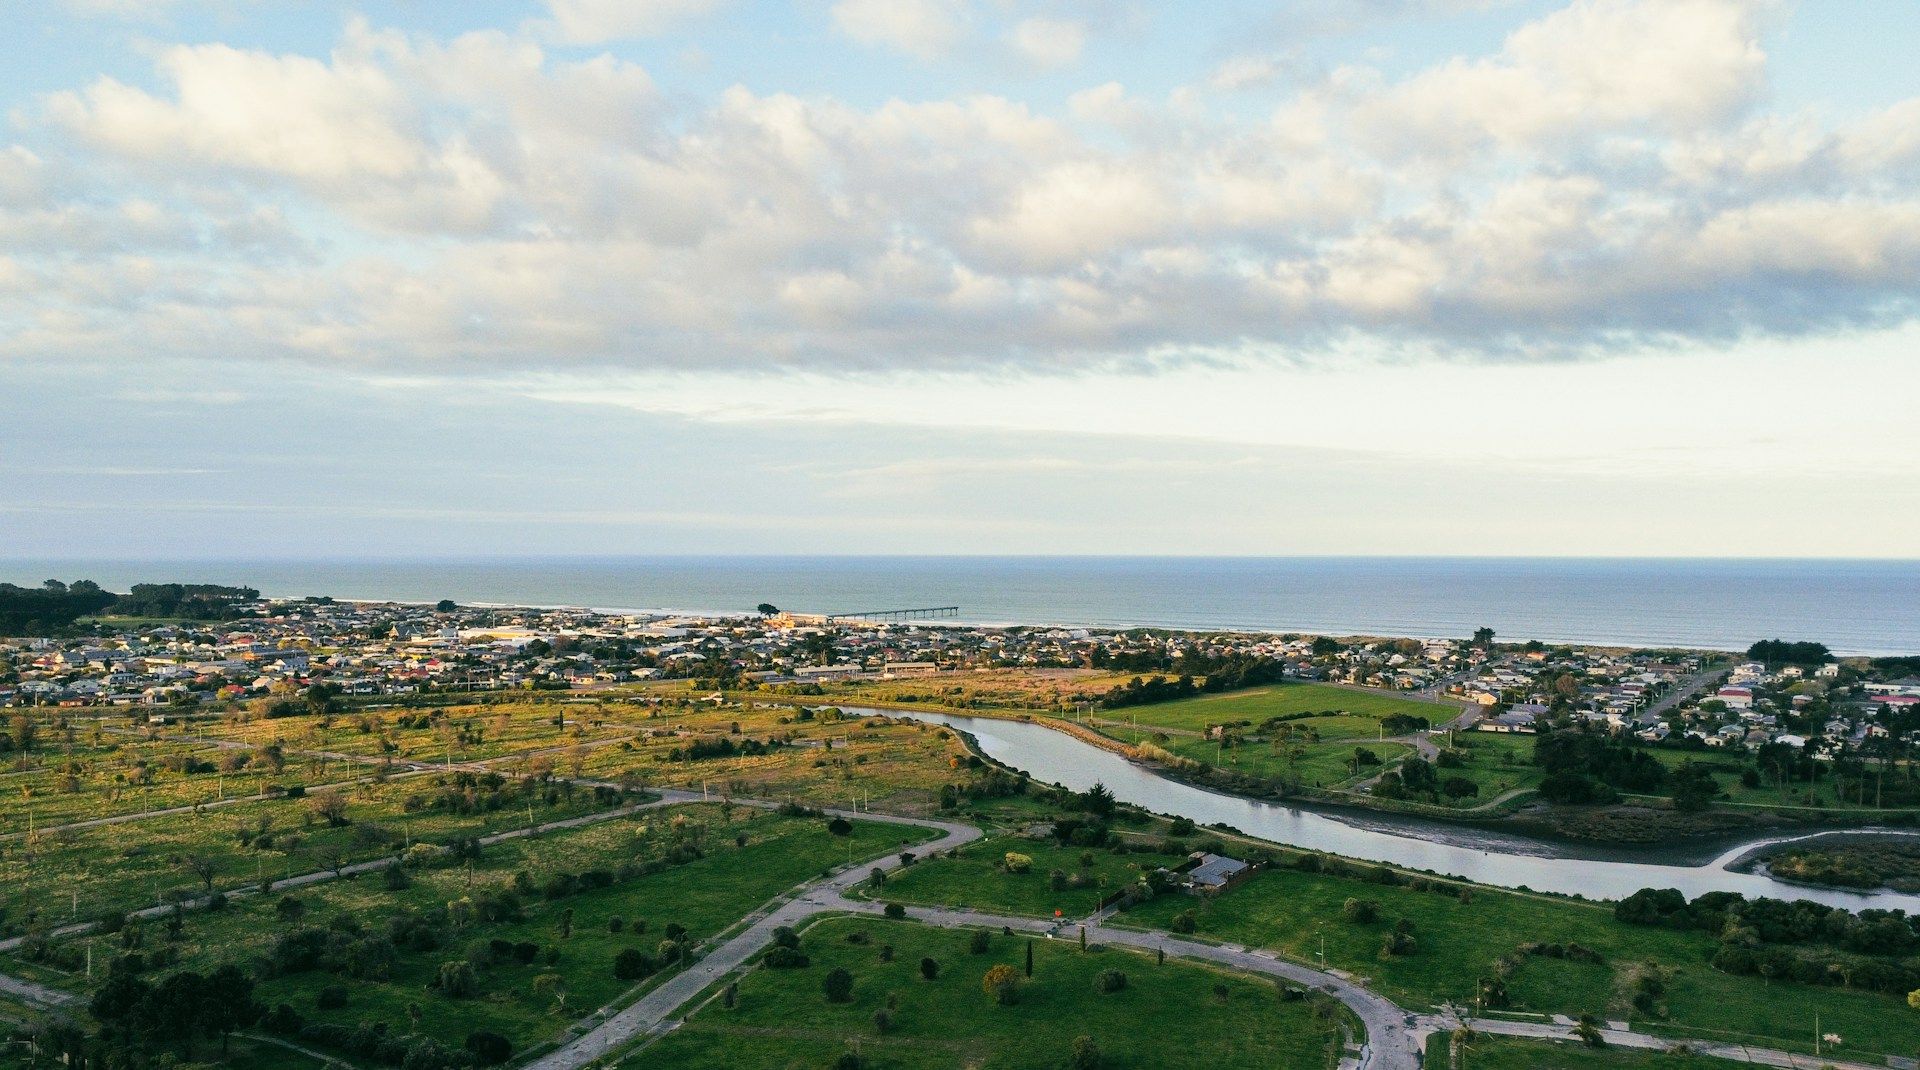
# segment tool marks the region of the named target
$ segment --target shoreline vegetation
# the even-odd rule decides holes
[[[1269,784],[1175,755],[1151,744],[1134,745],[1080,721],[1039,711],[950,705],[858,696],[824,703],[903,712],[925,712],[1038,724],[1128,759],[1172,780],[1227,795],[1323,811],[1398,814],[1468,826],[1511,831],[1562,842],[1623,846],[1669,842],[1677,837],[1707,841],[1767,830],[1835,830],[1879,826],[1920,829],[1920,811],[1772,805],[1743,809],[1715,806],[1703,811],[1682,812],[1668,799],[1635,798],[1604,805],[1552,806],[1543,804],[1534,788],[1517,788],[1469,809],[1303,785],[1276,792]]]

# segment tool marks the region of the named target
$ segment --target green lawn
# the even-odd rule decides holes
[[[458,1046],[469,1032],[485,1027],[507,1036],[519,1051],[545,1040],[582,1013],[616,999],[633,985],[612,975],[613,956],[628,946],[654,952],[668,923],[682,925],[696,942],[719,933],[768,900],[835,865],[896,850],[904,836],[918,843],[921,829],[858,821],[850,838],[832,837],[819,818],[792,818],[740,807],[724,818],[719,805],[692,805],[494,845],[471,867],[417,869],[411,888],[389,891],[375,874],[295,891],[307,910],[302,924],[327,926],[335,918],[354,918],[376,931],[402,909],[426,912],[503,887],[522,869],[541,884],[549,875],[659,856],[676,837],[699,825],[707,856],[663,871],[550,901],[537,894],[524,897],[524,920],[442,929],[442,946],[431,951],[400,952],[388,979],[348,981],[320,970],[264,979],[256,994],[268,1006],[287,1002],[310,1021],[386,1021],[397,1034],[417,1030]],[[178,968],[210,969],[223,961],[254,961],[291,927],[277,916],[275,897],[242,899],[223,912],[192,914],[178,943]],[[442,961],[477,958],[472,950],[494,940],[537,943],[543,952],[533,964],[499,963],[480,970],[480,992],[473,999],[453,1000],[427,988]],[[315,1003],[323,987],[344,984],[350,995],[345,1007],[321,1009]],[[558,975],[566,1000],[533,992],[534,979],[544,974]],[[143,946],[150,951],[168,943],[157,926],[148,926]],[[561,937],[561,916],[572,911],[572,935]],[[99,937],[96,956],[113,951],[113,940]],[[84,979],[68,974],[70,986],[85,989]],[[623,919],[620,934],[609,931],[614,916]],[[0,960],[9,973],[18,970],[15,960]]]
[[[1389,692],[1367,691],[1320,684],[1287,683],[1095,713],[1095,718],[1198,731],[1211,724],[1248,721],[1256,725],[1268,718],[1299,713],[1345,713],[1352,719],[1376,720],[1397,712],[1427,718],[1437,726],[1458,714],[1456,707],[1402,698]],[[1356,735],[1373,735],[1372,725],[1365,725]]]
[[[1101,732],[1128,743],[1155,746],[1182,757],[1248,776],[1269,778],[1297,776],[1305,784],[1332,789],[1380,773],[1382,766],[1354,766],[1356,748],[1369,750],[1384,763],[1389,765],[1413,753],[1408,745],[1378,739],[1376,720],[1338,716],[1328,718],[1312,717],[1288,723],[1298,734],[1291,741],[1266,737],[1240,740],[1232,747],[1191,735],[1174,735],[1152,729],[1101,725]]]
[[[1000,913],[1052,918],[1056,909],[1068,918],[1081,918],[1093,912],[1102,898],[1137,881],[1144,869],[1175,865],[1185,857],[1133,852],[1121,856],[1103,849],[1060,848],[1048,840],[1038,841],[1016,836],[1000,836],[961,847],[961,857],[923,861],[893,876],[872,898],[935,906],[963,906]],[[1028,855],[1033,861],[1027,873],[1008,873],[1002,865],[1007,851]],[[1053,891],[1049,879],[1055,868],[1082,880],[1080,886]],[[1092,865],[1082,865],[1083,856],[1090,856]]]
[[[1452,748],[1465,751],[1470,759],[1462,766],[1435,770],[1442,780],[1459,777],[1471,780],[1480,788],[1479,795],[1460,800],[1460,805],[1470,807],[1487,802],[1513,789],[1533,789],[1544,779],[1542,771],[1532,764],[1533,745],[1531,737],[1514,737],[1500,734],[1473,732],[1455,732]],[[1444,737],[1435,737],[1435,742],[1443,747],[1447,745]],[[1441,802],[1448,801],[1443,794]]]
[[[1284,866],[1264,872],[1214,901],[1168,895],[1121,916],[1122,923],[1165,929],[1182,910],[1196,909],[1199,937],[1277,949],[1300,961],[1315,962],[1324,946],[1327,965],[1364,977],[1378,991],[1413,1009],[1472,999],[1478,978],[1489,975],[1494,960],[1527,942],[1580,944],[1604,955],[1604,965],[1528,956],[1508,984],[1513,1010],[1633,1019],[1650,1030],[1754,1041],[1782,1048],[1809,1044],[1817,1013],[1823,1030],[1840,1033],[1856,1051],[1902,1053],[1912,1048],[1920,1018],[1894,996],[1828,987],[1810,987],[1718,973],[1707,965],[1715,942],[1705,934],[1627,925],[1613,920],[1611,907],[1475,887],[1467,904],[1452,895],[1373,883],[1360,877],[1305,873]],[[1655,962],[1674,971],[1666,998],[1667,1017],[1650,1019],[1633,1013],[1621,978],[1635,963]],[[1381,940],[1401,917],[1413,921],[1417,950],[1411,956],[1382,958]],[[1343,905],[1349,897],[1377,902],[1380,920],[1358,925],[1343,918]]]
[[[996,964],[1022,969],[1027,940],[995,935],[986,955],[969,954],[966,933],[900,922],[844,919],[823,922],[806,932],[802,948],[812,961],[804,970],[753,970],[739,984],[737,1007],[710,1002],[682,1027],[620,1063],[628,1067],[670,1066],[687,1070],[769,1070],[826,1066],[854,1045],[875,1070],[1055,1068],[1064,1066],[1076,1035],[1093,1037],[1111,1067],[1314,1068],[1328,1066],[1328,1040],[1349,1019],[1342,1008],[1324,1012],[1308,1001],[1282,1002],[1271,980],[1221,972],[1174,959],[1157,966],[1152,957],[1109,948],[1082,953],[1072,941],[1034,941],[1035,974],[1013,1006],[996,1005],[982,990],[981,977]],[[823,993],[822,978],[835,967],[849,970],[855,979],[850,1003],[829,1003]],[[1109,968],[1126,973],[1128,984],[1116,993],[1097,992],[1095,978]],[[927,956],[941,964],[937,980],[922,980],[918,963]],[[874,1013],[890,1006],[891,1026],[882,1034],[874,1024]],[[1213,994],[1216,983],[1226,987],[1224,1000]],[[866,942],[848,942],[858,932]]]

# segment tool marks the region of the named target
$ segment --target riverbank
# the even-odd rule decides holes
[[[1099,782],[1121,801],[1154,813],[1187,817],[1199,825],[1230,828],[1275,844],[1417,870],[1489,885],[1605,899],[1622,898],[1646,887],[1674,888],[1691,897],[1719,890],[1755,897],[1810,898],[1852,910],[1881,907],[1920,911],[1920,895],[1798,889],[1762,875],[1723,869],[1727,855],[1740,853],[1744,843],[1723,844],[1724,854],[1702,863],[1703,844],[1660,843],[1627,848],[1560,843],[1509,831],[1381,813],[1330,814],[1292,801],[1274,803],[1221,793],[1174,780],[1114,752],[1030,720],[913,711],[848,708],[848,712],[904,716],[942,725],[973,738],[971,745],[985,757],[1040,781],[1083,792]]]
[[[1295,808],[1389,829],[1400,818],[1525,837],[1560,848],[1565,854],[1620,860],[1639,856],[1625,851],[1657,845],[1687,864],[1699,864],[1756,835],[1846,830],[1915,821],[1914,813],[1786,807],[1737,807],[1716,805],[1702,811],[1682,812],[1665,801],[1638,797],[1610,806],[1558,806],[1541,802],[1532,790],[1508,792],[1476,807],[1456,807],[1376,797],[1365,793],[1303,786],[1275,792],[1272,782],[1181,759],[1155,761],[1138,747],[1074,720],[1035,710],[960,707],[863,698],[853,708],[1006,721],[1039,726],[1074,738],[1167,779],[1237,798]],[[1431,828],[1418,828],[1414,834],[1431,834]]]

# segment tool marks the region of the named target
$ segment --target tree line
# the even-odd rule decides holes
[[[211,621],[229,620],[241,615],[237,604],[259,599],[257,589],[203,584],[135,584],[127,594],[112,593],[91,580],[77,580],[70,584],[51,578],[36,589],[0,582],[0,634],[27,635],[50,635],[70,629],[79,617],[103,614],[146,617],[167,617]]]

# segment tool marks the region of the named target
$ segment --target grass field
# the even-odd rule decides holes
[[[315,783],[321,778],[314,762],[295,756],[282,758],[284,765],[276,770],[264,763],[222,773],[221,762],[229,756],[222,749],[198,740],[154,739],[76,732],[82,739],[44,743],[26,756],[17,756],[0,777],[0,834],[23,834],[29,830],[44,831],[61,824],[206,803],[264,792],[268,784]],[[371,770],[344,770],[334,767],[338,781],[366,775]]]
[[[1441,778],[1463,777],[1473,781],[1480,788],[1479,795],[1458,800],[1460,805],[1470,807],[1484,803],[1514,789],[1531,789],[1537,787],[1545,774],[1532,763],[1532,737],[1516,738],[1499,734],[1465,731],[1453,733],[1453,749],[1465,751],[1469,757],[1465,765],[1437,770]],[[1447,745],[1445,735],[1435,736],[1435,742],[1443,747]],[[1449,802],[1443,794],[1441,802]]]
[[[873,892],[872,898],[936,906],[962,906],[1001,913],[1052,918],[1056,910],[1071,920],[1094,912],[1102,898],[1139,880],[1144,869],[1178,864],[1185,857],[1138,851],[1119,856],[1109,851],[1056,847],[1052,841],[1000,835],[964,846],[958,858],[942,858],[919,863],[890,878],[883,889]],[[1008,873],[1002,864],[1008,851],[1031,857],[1031,869],[1024,873]],[[1055,892],[1049,882],[1054,869],[1081,882]]]
[[[802,721],[791,707],[750,704],[718,708],[676,708],[622,713],[645,733],[631,742],[594,749],[585,760],[586,775],[614,779],[630,777],[652,784],[796,801],[817,806],[858,806],[906,814],[927,814],[937,807],[940,787],[962,777],[953,768],[965,749],[950,730],[917,722],[878,720],[824,713]],[[777,739],[785,744],[763,754],[668,761],[669,752],[699,739]]]
[[[256,994],[268,1006],[286,1002],[310,1021],[384,1021],[397,1033],[420,1031],[458,1045],[469,1032],[483,1027],[506,1035],[519,1051],[548,1038],[581,1013],[614,1000],[633,984],[613,976],[613,957],[628,946],[654,952],[668,924],[678,924],[697,942],[728,928],[760,904],[833,866],[895,850],[904,837],[918,843],[923,830],[859,821],[848,838],[831,836],[820,818],[785,817],[761,810],[695,804],[494,845],[470,866],[417,868],[410,887],[392,891],[374,874],[292,892],[305,908],[300,924],[326,926],[350,918],[378,931],[392,917],[409,912],[445,919],[446,905],[508,887],[515,872],[527,872],[537,886],[551,875],[660,857],[671,844],[694,835],[707,854],[691,862],[556,899],[523,894],[524,917],[518,921],[442,923],[441,947],[399,953],[388,977],[351,980],[320,970],[265,978]],[[278,896],[241,899],[224,911],[192,914],[177,941],[149,924],[141,946],[149,951],[171,945],[180,958],[172,968],[212,969],[223,961],[262,961],[278,938],[295,926],[278,913]],[[486,960],[474,951],[494,940],[537,943],[542,953],[533,963],[497,962],[481,966],[479,991],[470,999],[451,999],[428,989],[442,961]],[[85,978],[6,960],[5,970],[85,990]],[[344,1007],[318,1006],[321,989],[343,984],[350,993]],[[116,937],[96,941],[98,958],[115,953]],[[571,914],[570,934],[562,936],[562,913]],[[621,932],[609,930],[614,917],[621,918]]]
[[[590,791],[557,789],[550,800],[544,788],[507,788],[510,806],[464,813],[423,805],[447,790],[438,775],[364,784],[342,792],[345,825],[333,826],[314,817],[315,797],[263,800],[200,812],[158,816],[136,822],[89,828],[0,844],[0,910],[9,921],[69,920],[152,905],[173,893],[199,893],[206,883],[187,868],[189,859],[204,859],[213,869],[213,888],[226,889],[394,853],[396,843],[376,836],[393,836],[400,842],[442,842],[591,813],[606,807]],[[270,847],[256,835],[263,825],[272,834]]]
[[[1096,718],[1202,732],[1208,725],[1244,721],[1256,725],[1269,718],[1304,713],[1337,713],[1369,722],[1397,713],[1424,717],[1437,726],[1458,714],[1458,709],[1452,706],[1406,699],[1389,693],[1306,683],[1285,683],[1097,713]],[[1375,735],[1372,724],[1350,725],[1357,737]]]
[[[986,955],[969,954],[966,933],[901,922],[843,919],[820,923],[805,934],[802,947],[813,962],[803,970],[754,970],[740,982],[736,1007],[711,1002],[679,1029],[621,1063],[624,1067],[669,1066],[691,1070],[768,1070],[827,1066],[853,1046],[875,1070],[1056,1068],[1065,1065],[1076,1036],[1091,1036],[1111,1067],[1315,1068],[1328,1066],[1328,1043],[1340,1043],[1339,1026],[1351,1024],[1343,1008],[1326,1011],[1310,1001],[1282,1002],[1272,981],[1222,972],[1172,959],[1158,966],[1151,957],[1118,950],[1080,951],[1072,942],[1034,942],[1034,974],[1012,1006],[998,1005],[982,991],[982,975],[997,964],[1023,969],[1026,941],[995,935]],[[827,1002],[821,979],[834,968],[845,968],[854,976],[852,999],[843,1005]],[[1118,992],[1097,992],[1095,978],[1109,968],[1124,972],[1128,985]],[[924,956],[941,964],[937,980],[922,980],[918,965]],[[873,1016],[885,1008],[892,1020],[882,1033]]]
[[[827,684],[825,696],[798,699],[811,702],[868,703],[899,703],[966,710],[984,708],[1056,713],[1095,699],[1137,675],[1099,670],[1058,668],[1054,669],[984,669],[942,673],[937,676],[884,681],[852,681]]]
[[[1310,717],[1288,723],[1294,734],[1288,738],[1243,739],[1231,747],[1193,735],[1176,735],[1152,729],[1100,725],[1101,732],[1130,744],[1154,746],[1185,758],[1249,776],[1264,778],[1295,778],[1308,786],[1335,789],[1371,776],[1414,752],[1407,744],[1377,739],[1376,721],[1338,715],[1330,718]],[[1356,750],[1364,747],[1384,765],[1356,765]]]
[[[1798,1049],[1810,1042],[1816,1012],[1824,1029],[1845,1036],[1851,1051],[1906,1053],[1914,1046],[1917,1019],[1900,998],[1827,986],[1816,988],[1720,973],[1707,966],[1714,941],[1705,934],[1627,925],[1614,920],[1610,907],[1476,887],[1466,903],[1451,895],[1374,883],[1356,876],[1316,874],[1280,867],[1259,874],[1240,887],[1211,901],[1168,895],[1121,915],[1121,923],[1166,929],[1181,911],[1196,909],[1199,936],[1276,949],[1302,962],[1319,962],[1323,944],[1326,965],[1353,972],[1379,991],[1412,1009],[1473,999],[1478,979],[1490,974],[1494,960],[1525,943],[1578,943],[1603,955],[1604,964],[1526,956],[1508,985],[1513,1010],[1633,1019],[1656,1031],[1700,1030],[1702,1036]],[[1664,1019],[1638,1015],[1627,1001],[1626,973],[1639,963],[1656,963],[1671,970]],[[1382,957],[1382,938],[1402,917],[1412,922],[1418,949],[1410,956]],[[1346,921],[1342,907],[1349,898],[1376,901],[1380,919],[1367,925]]]

